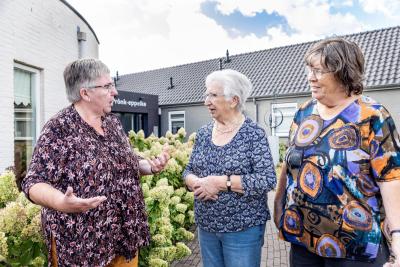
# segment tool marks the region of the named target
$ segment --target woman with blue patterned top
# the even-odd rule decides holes
[[[305,56],[307,78],[311,89],[312,99],[303,104],[296,113],[290,131],[289,146],[276,194],[274,220],[280,231],[280,237],[291,243],[290,262],[291,267],[368,267],[390,267],[400,267],[400,140],[393,120],[386,108],[372,99],[363,95],[364,57],[361,50],[356,43],[340,38],[331,38],[319,42],[310,47]],[[397,259],[387,263],[390,255],[382,233],[386,233],[387,239],[391,240],[392,253]]]
[[[273,163],[265,131],[250,119],[243,115],[244,105],[252,89],[251,83],[245,75],[233,70],[226,69],[214,72],[207,76],[206,83],[205,103],[214,121],[199,129],[191,157],[183,176],[187,185],[195,193],[195,217],[198,228],[203,265],[207,267],[256,267],[260,265],[261,250],[264,240],[265,223],[271,217],[267,204],[267,193],[276,186],[276,177]]]

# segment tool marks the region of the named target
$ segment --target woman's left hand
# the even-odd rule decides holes
[[[194,191],[194,195],[197,199],[205,201],[206,200],[216,200],[218,197],[219,190],[218,185],[218,176],[206,176],[208,177],[201,178],[193,185]]]
[[[149,160],[148,161],[151,167],[151,172],[154,173],[158,173],[164,169],[170,157],[169,152],[169,148],[168,146],[164,146],[161,154],[160,154],[155,158],[153,158]]]

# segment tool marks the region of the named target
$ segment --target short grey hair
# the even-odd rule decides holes
[[[86,58],[84,59],[79,59],[68,64],[64,71],[64,79],[66,90],[67,97],[70,103],[78,102],[81,98],[80,93],[80,89],[83,87],[87,87],[94,86],[95,80],[102,76],[110,73],[109,68],[101,61],[97,59],[91,58]]]
[[[230,69],[224,69],[222,70],[214,71],[206,77],[206,87],[209,87],[213,82],[217,83],[222,86],[223,90],[224,90],[224,94],[227,99],[237,96],[239,99],[238,110],[244,111],[245,107],[245,103],[251,92],[253,87],[250,80],[243,74],[237,71]]]

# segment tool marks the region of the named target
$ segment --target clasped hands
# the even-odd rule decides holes
[[[194,190],[194,195],[197,199],[205,201],[208,200],[217,200],[218,198],[218,194],[220,190],[219,183],[222,177],[223,176],[209,176],[201,178],[197,178],[192,186],[193,192]]]

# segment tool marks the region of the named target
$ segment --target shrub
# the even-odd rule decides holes
[[[47,264],[47,251],[42,236],[40,217],[40,206],[34,205],[26,199],[23,193],[19,193],[15,181],[15,175],[9,171],[5,171],[0,177],[0,262],[11,266],[43,266]]]
[[[187,230],[194,224],[193,200],[194,201],[193,193],[187,191],[181,177],[184,169],[189,160],[195,137],[194,133],[190,136],[188,142],[184,143],[186,133],[184,129],[180,129],[176,135],[169,132],[165,137],[158,138],[153,135],[145,139],[143,131],[137,133],[129,132],[130,142],[136,153],[145,158],[158,155],[162,150],[163,145],[169,145],[171,157],[165,169],[159,174],[141,177],[141,184],[152,237],[150,245],[140,251],[139,260],[139,266],[168,267],[172,261],[190,255],[191,251],[182,241],[191,241],[195,235]],[[28,201],[23,193],[19,193],[15,181],[15,175],[10,171],[6,171],[0,177],[0,266],[6,265],[15,266],[47,266],[47,252],[42,235],[40,217],[40,206],[35,205]]]
[[[194,214],[193,209],[194,197],[192,192],[188,192],[184,186],[182,178],[182,173],[189,160],[195,138],[195,134],[191,135],[186,143],[184,142],[186,135],[185,129],[181,128],[175,135],[168,131],[165,137],[158,138],[153,135],[145,139],[143,134],[140,130],[138,133],[130,132],[129,135],[132,146],[137,153],[144,158],[149,158],[153,156],[157,156],[161,152],[164,145],[168,145],[171,157],[168,162],[166,167],[160,174],[144,176],[141,179],[141,184],[145,199],[146,209],[150,226],[151,238],[151,244],[140,251],[139,266],[168,266],[173,261],[182,258],[191,254],[190,250],[182,241],[191,241],[195,236],[188,230],[194,223]]]

